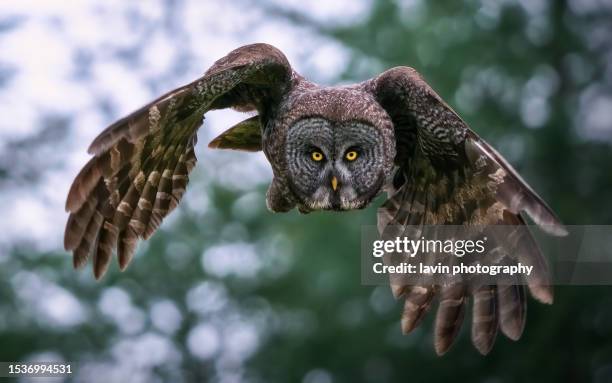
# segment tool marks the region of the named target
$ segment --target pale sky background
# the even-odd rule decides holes
[[[165,13],[164,0],[128,1],[23,0],[0,2],[0,25],[5,30],[0,35],[0,157],[17,161],[24,155],[42,170],[35,187],[18,175],[3,185],[0,200],[5,212],[0,222],[0,258],[5,257],[9,244],[27,242],[41,250],[57,249],[61,244],[63,226],[67,216],[62,206],[72,178],[89,158],[85,150],[92,139],[108,125],[159,95],[198,77],[216,60],[238,46],[255,42],[268,42],[280,48],[299,72],[320,83],[332,84],[349,61],[349,53],[345,47],[307,27],[291,24],[283,18],[267,15],[261,4],[253,0],[223,1],[177,0],[171,14]],[[255,185],[270,180],[271,172],[261,154],[226,153],[212,152],[204,147],[209,140],[246,116],[232,111],[216,111],[208,114],[204,129],[200,130],[196,153],[199,159],[196,174],[206,174],[206,180],[217,180],[228,186],[248,191]],[[576,101],[580,111],[576,116],[576,130],[584,139],[612,140],[612,95],[604,84],[591,84]],[[370,11],[372,0],[304,1],[296,0],[268,2],[296,12],[319,23],[357,23]],[[521,91],[521,115],[524,126],[538,128],[549,119],[548,97],[558,90],[558,75],[549,66],[541,65]],[[16,153],[13,149],[15,142],[38,134],[42,131],[41,119],[50,117],[71,120],[68,130],[55,146],[34,148]],[[478,104],[468,96],[479,87],[496,85],[495,68],[489,68],[460,86],[453,98],[459,108],[467,113]],[[535,39],[546,38],[546,14],[548,7],[546,0],[517,0],[532,18],[524,32]],[[570,7],[576,14],[588,14],[612,5],[610,0],[570,0]],[[482,7],[475,17],[495,22],[502,8],[513,0],[482,1]],[[423,0],[400,0],[408,22],[423,15]],[[566,64],[580,76],[588,72],[589,64],[581,57],[569,53]],[[585,35],[593,49],[597,49],[607,38],[595,24]],[[205,209],[207,197],[199,195],[187,196],[184,203]],[[612,53],[607,74],[612,79]]]
[[[11,143],[41,133],[41,116],[73,117],[65,139],[42,153],[38,150],[29,154],[45,169],[37,186],[15,181],[0,193],[0,205],[5,208],[0,227],[0,251],[6,252],[10,243],[27,241],[40,250],[52,250],[61,246],[63,227],[67,216],[63,208],[66,194],[72,179],[89,158],[86,149],[93,138],[108,125],[166,91],[198,78],[216,60],[235,48],[252,42],[267,42],[281,49],[298,71],[322,83],[332,82],[347,63],[349,53],[341,45],[306,28],[288,24],[285,20],[265,17],[263,10],[247,1],[234,2],[186,0],[177,2],[176,14],[166,15],[161,0],[133,2],[120,0],[104,1],[29,0],[0,2],[0,22],[17,23],[10,32],[0,34],[0,69],[15,74],[0,89],[0,155],[11,156]],[[270,179],[271,172],[261,154],[213,153],[204,147],[209,140],[246,116],[232,111],[219,111],[208,114],[204,129],[200,130],[197,150],[199,171],[221,177],[224,183],[245,190]],[[368,13],[370,2],[349,0],[312,2],[274,0],[281,6],[301,12],[316,21],[353,22]],[[141,47],[137,65],[120,58],[134,53],[134,47]],[[199,204],[198,196],[187,196],[184,200]],[[109,110],[100,110],[100,100]],[[83,62],[92,64],[84,70]],[[171,35],[167,28],[174,28]]]
[[[159,297],[151,297],[152,302],[134,302],[129,291],[115,286],[98,285],[99,296],[86,301],[60,284],[50,273],[22,268],[19,257],[8,261],[13,245],[31,246],[42,253],[61,249],[65,222],[64,202],[70,183],[90,156],[85,152],[92,139],[108,125],[166,91],[198,78],[213,62],[240,45],[265,41],[281,49],[298,72],[322,84],[334,83],[349,61],[349,51],[337,42],[277,16],[268,16],[256,0],[217,1],[179,0],[168,15],[166,0],[129,1],[121,0],[1,0],[0,11],[0,161],[29,164],[0,182],[0,264],[24,313],[14,313],[0,302],[0,329],[32,325],[70,330],[93,319],[116,326],[119,337],[109,341],[110,358],[83,363],[83,381],[106,382],[129,375],[133,382],[151,382],[155,366],[180,365],[181,349],[172,339],[188,314],[198,318],[186,337],[186,347],[193,356],[204,361],[214,359],[220,382],[240,381],[240,365],[264,343],[265,332],[282,324],[307,332],[317,328],[308,312],[273,311],[265,301],[258,315],[243,312],[222,282],[207,279],[189,286],[182,303]],[[196,150],[199,161],[194,173],[199,182],[191,184],[181,205],[198,212],[209,208],[205,185],[211,180],[242,192],[234,207],[250,207],[263,198],[252,189],[271,180],[271,171],[262,154],[211,151],[205,147],[209,140],[246,116],[233,111],[218,111],[208,114]],[[262,251],[255,242],[238,241],[215,244],[198,255],[199,267],[219,279],[232,274],[248,279],[265,271],[282,273],[285,266],[277,258],[274,269],[267,267],[262,252],[290,263],[291,244],[281,237],[270,245],[281,250]],[[576,102],[580,107],[575,129],[585,139],[612,140],[612,96],[606,84],[589,84]],[[521,116],[523,125],[537,130],[549,117],[548,99],[558,88],[558,75],[543,64],[517,92],[521,92]],[[356,23],[368,14],[374,0],[338,0],[328,1],[276,0],[269,2],[293,10],[317,22]],[[480,87],[497,85],[505,89],[503,82],[495,82],[495,67],[465,80],[455,94],[445,95],[466,112],[478,106],[467,96]],[[546,0],[518,0],[531,17],[526,33],[538,38],[546,35]],[[482,7],[475,17],[494,23],[504,5],[513,0],[480,0]],[[574,13],[589,13],[612,5],[610,0],[569,0]],[[393,305],[387,287],[373,288],[370,303],[376,310],[389,310]],[[424,0],[400,0],[408,24],[422,16]],[[327,371],[315,368],[303,377],[304,383],[330,383],[333,379]],[[569,54],[568,65],[576,68],[576,76],[584,75],[590,66],[584,57]],[[54,121],[69,121],[68,130],[57,136],[41,134]],[[609,36],[594,30],[584,34],[595,51]],[[168,245],[168,252],[178,264],[185,249],[177,239]],[[42,350],[31,359],[50,361],[62,359],[54,350]],[[85,285],[93,282],[89,268],[74,276]],[[358,320],[360,305],[347,301],[351,320]],[[612,84],[612,56],[610,52],[606,77]],[[40,143],[25,147],[21,141],[37,136]],[[163,223],[169,226],[181,212],[174,212]],[[219,235],[223,240],[223,231],[241,228],[219,228]],[[130,375],[136,365],[140,373]],[[69,256],[60,252],[52,256]]]
[[[65,222],[64,201],[71,181],[90,156],[85,152],[92,139],[112,122],[167,91],[197,78],[216,60],[243,44],[265,41],[281,49],[298,71],[321,83],[332,83],[348,62],[348,51],[336,42],[277,17],[267,18],[263,10],[249,1],[177,1],[172,14],[166,14],[165,1],[93,1],[0,1],[0,158],[7,162],[28,160],[29,165],[9,177],[1,186],[0,201],[4,213],[0,221],[0,265],[19,267],[18,259],[8,263],[13,245],[32,247],[42,253],[61,249]],[[21,319],[23,325],[36,325],[68,330],[94,319],[115,325],[120,338],[111,340],[107,357],[80,363],[78,380],[90,382],[118,381],[129,377],[131,382],[152,382],[155,366],[180,366],[183,355],[171,338],[182,325],[185,313],[170,299],[151,297],[152,302],[142,307],[133,302],[130,292],[118,287],[99,287],[99,298],[87,303],[40,270],[17,269],[8,275],[21,311],[8,313],[0,304],[0,328],[12,328]],[[265,307],[260,314],[245,313],[235,302],[222,282],[202,281],[190,287],[184,298],[188,313],[199,319],[187,334],[185,348],[200,361],[214,360],[218,381],[241,381],[242,363],[260,347],[267,331],[288,314],[290,323],[301,324],[301,314],[277,312]],[[247,206],[260,195],[248,192],[256,185],[270,181],[271,171],[261,154],[209,151],[205,143],[246,116],[232,111],[218,111],[208,114],[196,150],[199,161],[193,176],[201,182],[192,182],[182,205],[201,211],[209,206],[204,187],[209,179],[245,192],[234,206]],[[234,274],[242,278],[253,278],[277,254],[273,273],[281,273],[288,267],[290,246],[279,237],[263,252],[256,244],[238,241],[212,246],[200,256],[202,269],[219,278]],[[283,7],[305,13],[315,21],[353,22],[368,13],[370,1],[303,2],[274,0]],[[58,137],[39,136],[51,121],[69,121],[69,128]],[[30,356],[30,360],[61,361],[63,357],[54,350],[40,350]],[[306,375],[305,383],[331,382],[328,372],[315,369]],[[179,242],[169,244],[168,251],[177,263],[184,249]],[[23,147],[20,142],[38,136],[39,144]],[[92,284],[89,270],[74,276]],[[176,212],[163,223],[167,225],[181,213]],[[229,227],[219,231],[222,242],[223,230],[241,230]],[[47,139],[54,140],[52,145],[43,145]]]

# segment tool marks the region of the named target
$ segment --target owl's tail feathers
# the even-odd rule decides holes
[[[90,255],[93,254],[94,275],[98,279],[102,277],[109,266],[113,250],[117,247],[120,269],[125,269],[132,257],[139,238],[148,238],[157,228],[165,216],[176,207],[185,191],[189,173],[196,161],[194,150],[195,134],[185,141],[181,136],[178,128],[174,136],[163,137],[168,140],[165,144],[162,138],[155,135],[147,136],[133,144],[122,138],[108,150],[91,159],[75,179],[68,195],[66,207],[70,214],[65,231],[64,248],[73,251],[73,262],[76,269],[85,265]]]

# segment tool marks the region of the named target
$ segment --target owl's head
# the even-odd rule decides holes
[[[301,118],[291,126],[287,132],[285,150],[289,186],[302,210],[344,210],[359,209],[368,205],[380,192],[391,170],[394,146],[380,128],[364,120],[333,121],[320,116]]]
[[[263,149],[272,166],[274,177],[267,194],[267,206],[273,211],[287,211],[296,206],[303,212],[318,210],[349,210],[364,208],[379,194],[388,180],[394,165],[395,151],[394,126],[388,114],[371,94],[355,87],[320,88],[312,84],[302,83],[282,103],[274,117],[270,120],[262,138]]]

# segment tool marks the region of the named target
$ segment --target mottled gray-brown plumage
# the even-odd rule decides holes
[[[411,67],[393,68],[372,79],[350,86],[324,87],[311,83],[292,70],[286,58],[278,49],[266,44],[253,44],[236,49],[218,61],[199,79],[164,95],[107,128],[91,144],[89,151],[93,156],[77,176],[68,194],[66,209],[70,214],[65,233],[65,248],[73,252],[74,265],[81,268],[92,255],[95,278],[100,278],[106,272],[115,248],[122,271],[130,263],[138,240],[149,238],[180,201],[195,163],[196,134],[208,110],[234,108],[241,111],[257,111],[258,115],[239,123],[211,142],[208,147],[264,152],[272,167],[274,176],[266,198],[270,211],[285,212],[297,207],[302,213],[317,210],[348,210],[366,207],[383,190],[389,197],[379,211],[378,224],[380,232],[391,226],[451,224],[481,225],[488,224],[523,225],[522,211],[552,235],[564,235],[564,229],[552,212],[499,154],[476,135]],[[522,284],[470,286],[454,283],[443,285],[392,285],[393,295],[405,301],[401,324],[404,333],[408,333],[418,326],[437,295],[439,303],[435,324],[435,348],[439,355],[447,351],[460,328],[469,296],[473,299],[472,342],[483,355],[491,350],[498,328],[511,339],[520,338],[525,322],[526,298]],[[538,277],[527,285],[533,296],[541,302],[551,303],[553,298],[546,264],[531,237],[522,239],[522,256],[541,265]]]

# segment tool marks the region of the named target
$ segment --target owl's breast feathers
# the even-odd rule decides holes
[[[255,151],[263,149],[272,166],[274,178],[267,197],[274,211],[287,211],[297,204],[288,181],[285,144],[290,127],[303,118],[318,117],[333,123],[360,122],[378,129],[384,144],[383,158],[396,167],[394,182],[388,185],[389,197],[379,212],[378,224],[382,231],[389,226],[465,224],[524,225],[523,212],[550,235],[565,235],[564,227],[545,203],[495,150],[468,128],[467,124],[437,95],[414,69],[406,67],[393,68],[374,78],[353,86],[321,87],[307,81],[294,71],[282,51],[268,44],[252,44],[238,48],[219,60],[200,79],[169,92],[108,127],[91,144],[89,151],[93,156],[76,177],[67,196],[66,210],[70,213],[64,239],[66,249],[72,251],[75,268],[83,266],[92,255],[95,277],[100,278],[105,273],[116,248],[121,269],[125,268],[132,258],[137,242],[152,235],[164,219],[180,202],[196,159],[194,148],[198,128],[202,125],[204,114],[212,109],[229,108],[258,111],[259,115],[240,123],[211,142],[211,147]],[[520,336],[525,322],[525,282],[535,298],[546,303],[553,302],[547,265],[532,237],[519,241],[497,243],[508,261],[523,259],[539,266],[533,278],[508,285],[470,286],[464,283],[442,286],[428,284],[391,286],[395,296],[406,300],[401,326],[406,333],[418,326],[436,294],[442,297],[435,324],[435,344],[437,353],[446,353],[461,326],[468,296],[474,296],[472,340],[482,354],[490,351],[498,330],[514,340]]]

